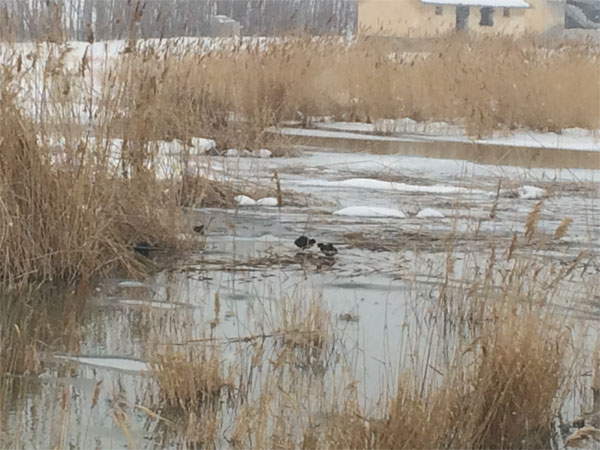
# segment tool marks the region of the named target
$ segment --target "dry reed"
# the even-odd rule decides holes
[[[300,38],[207,52],[190,44],[174,54],[148,49],[128,56],[136,61],[126,64],[127,82],[142,90],[145,84],[152,92],[152,113],[146,117],[162,135],[188,136],[192,129],[214,137],[224,146],[257,147],[265,142],[265,127],[300,118],[306,123],[312,116],[330,116],[339,120],[372,122],[378,119],[408,117],[420,121],[443,121],[464,124],[470,135],[486,135],[495,130],[508,130],[523,127],[539,130],[559,131],[565,128],[578,127],[595,130],[600,126],[600,93],[597,81],[600,76],[597,48],[577,43],[563,43],[559,49],[543,48],[531,40],[496,36],[467,38],[451,36],[438,40],[427,52],[415,53],[391,52],[389,45],[367,39],[351,44],[339,40]]]

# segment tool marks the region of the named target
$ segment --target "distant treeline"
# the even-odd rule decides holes
[[[0,39],[28,40],[32,39],[59,40],[71,39],[86,40],[93,34],[95,40],[208,35],[210,28],[210,17],[216,15],[226,15],[240,22],[243,35],[259,35],[266,36],[279,35],[291,32],[304,32],[314,34],[332,34],[353,33],[357,26],[357,0],[0,0]]]

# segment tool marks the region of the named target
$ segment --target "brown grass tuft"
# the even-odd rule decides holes
[[[537,231],[538,225],[541,215],[543,204],[543,199],[538,202],[535,205],[532,209],[528,214],[525,225],[525,235],[526,239],[530,242],[535,235]]]
[[[556,229],[554,233],[554,239],[558,240],[565,236],[568,232],[570,226],[573,221],[573,219],[569,218],[563,218],[563,219],[559,225]]]
[[[208,344],[198,349],[194,348],[184,352],[170,348],[159,354],[153,362],[156,368],[154,371],[165,406],[171,412],[183,412],[187,415],[192,413],[197,414],[204,408],[216,408],[222,395],[231,394],[233,389],[232,379],[224,373],[220,359],[220,352],[209,348]]]
[[[391,401],[385,419],[366,418],[354,402],[347,403],[341,413],[333,415],[327,424],[326,442],[334,448],[482,448],[546,448],[550,445],[554,402],[563,376],[564,339],[557,332],[551,319],[533,313],[522,316],[511,313],[512,307],[507,307],[506,313],[484,329],[476,353],[472,354],[473,348],[457,356],[438,386],[423,392],[422,381],[406,374],[399,378],[397,393]]]

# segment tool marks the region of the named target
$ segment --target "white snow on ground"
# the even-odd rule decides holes
[[[519,198],[528,200],[535,199],[540,199],[548,194],[546,190],[533,186],[522,186],[516,189],[500,189],[499,196],[503,198]],[[490,197],[494,197],[498,194],[495,192],[490,192],[489,195]]]
[[[374,124],[356,122],[321,122],[312,124],[316,128],[329,130],[355,132],[362,133],[373,133],[377,130]]]
[[[457,159],[425,158],[416,156],[396,155],[381,155],[368,153],[346,152],[342,153],[334,152],[307,152],[300,158],[276,158],[268,161],[270,167],[283,171],[287,167],[304,167],[306,172],[334,174],[339,173],[346,175],[353,174],[363,177],[366,172],[371,177],[388,176],[392,174],[401,174],[407,176],[454,180],[458,179],[483,178],[490,180],[490,185],[496,185],[489,189],[495,196],[498,179],[531,180],[528,182],[553,180],[557,181],[592,182],[597,183],[600,179],[600,171],[585,169],[553,168],[526,168],[515,166],[510,166],[483,164]],[[272,171],[264,176],[272,177]]]
[[[271,157],[272,153],[269,149],[260,149],[252,151],[246,150],[248,149],[239,150],[235,148],[231,148],[226,151],[224,155],[227,157],[249,157],[266,159]]]
[[[445,218],[444,214],[437,210],[430,208],[424,208],[417,213],[416,217],[421,218]]]
[[[418,192],[444,194],[467,193],[479,193],[484,192],[478,190],[446,185],[434,185],[426,186],[392,182],[366,178],[355,178],[339,181],[313,180],[307,180],[298,184],[329,187],[345,187],[371,189],[381,189],[408,192]]]
[[[278,202],[277,198],[270,197],[266,197],[260,199],[256,201],[256,205],[261,206],[275,207],[278,206]]]
[[[238,206],[262,206],[273,207],[278,206],[278,199],[271,197],[267,197],[256,200],[244,195],[239,195],[234,198]]]
[[[384,141],[388,141],[392,142],[396,141],[403,142],[412,142],[415,140],[410,138],[362,134],[351,132],[325,130],[298,128],[286,128],[288,127],[280,128],[271,127],[266,129],[266,131],[274,133],[279,133],[286,136],[315,137],[361,140]]]
[[[405,214],[401,211],[396,209],[380,207],[362,206],[352,206],[333,212],[334,215],[348,216],[361,217],[385,217],[406,218]]]
[[[508,136],[503,136],[495,135],[494,137],[475,140],[476,143],[488,145],[516,146],[534,148],[545,148],[575,150],[600,151],[600,136],[594,136],[590,131],[585,135],[559,134],[555,133],[545,133],[520,131]]]
[[[200,175],[216,181],[222,181],[227,178],[223,172],[230,171],[231,167],[221,163],[222,159],[215,156],[216,146],[214,139],[192,138],[190,145],[180,140],[174,139],[170,141],[148,141],[146,149],[150,158],[147,162],[147,168],[155,168],[158,179],[168,179],[181,176],[185,169],[189,175]],[[89,151],[85,153],[85,158],[106,158],[105,162],[115,171],[121,171],[123,167],[123,150],[124,140],[119,138],[105,139],[98,139],[92,136],[87,136],[68,144],[72,150],[84,144]],[[52,163],[58,166],[67,166],[74,163],[73,159],[65,149],[67,143],[64,137],[57,137],[50,135],[38,135],[37,140],[40,145],[46,145],[52,153],[51,157]],[[207,159],[211,154],[214,158],[214,166],[211,159]],[[268,150],[262,149],[264,156]],[[251,157],[250,152],[246,154]]]
[[[522,186],[517,189],[520,198],[525,199],[540,199],[547,194],[546,190],[533,186]]]
[[[210,139],[194,137],[191,140],[192,148],[199,154],[209,154],[217,149],[215,140]]]
[[[458,142],[475,143],[483,145],[498,145],[514,147],[545,148],[575,150],[600,151],[600,135],[591,131],[574,128],[564,130],[562,134],[537,132],[524,130],[515,132],[507,136],[501,134],[497,132],[491,138],[473,139],[469,138],[463,128],[444,123],[417,123],[410,125],[405,124],[398,126],[398,120],[395,127],[378,124],[374,125],[368,124],[342,122],[324,123],[314,124],[318,129],[283,128],[278,131],[284,135],[323,138],[334,138],[371,141],[404,142],[420,142],[424,141],[441,142]],[[385,136],[369,134],[378,131],[395,134]]]
[[[64,355],[54,355],[55,358],[73,361],[83,364],[110,369],[114,369],[134,372],[138,372],[142,371],[146,372],[150,370],[150,366],[146,363],[142,361],[132,359],[122,358],[98,357],[84,357]]]
[[[235,199],[237,205],[240,206],[255,206],[257,202],[253,199],[247,196],[243,195],[239,195],[234,198],[234,201]]]
[[[252,156],[258,158],[262,158],[264,159],[269,158],[272,156],[272,152],[270,150],[266,149],[258,149],[260,150],[255,150],[252,152]]]
[[[240,150],[233,148],[226,150],[225,155],[227,157],[244,157],[251,156],[251,152],[247,150]]]

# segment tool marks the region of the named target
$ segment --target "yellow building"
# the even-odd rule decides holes
[[[359,0],[358,20],[360,32],[364,34],[374,34],[385,36],[425,38],[460,30],[466,30],[470,32],[493,34],[499,33],[508,34],[539,33],[545,31],[558,24],[563,24],[565,11],[553,6],[546,0],[372,0]]]

